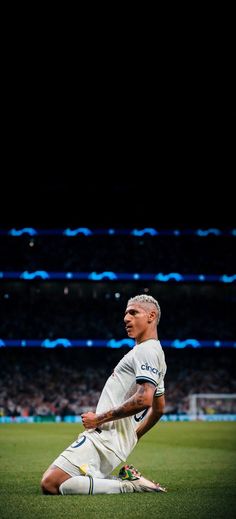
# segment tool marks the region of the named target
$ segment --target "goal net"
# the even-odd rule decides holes
[[[229,394],[219,393],[200,393],[189,395],[189,411],[188,413],[191,417],[191,419],[214,420],[236,420],[236,393]]]

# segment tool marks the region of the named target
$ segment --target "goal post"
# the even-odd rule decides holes
[[[197,393],[189,395],[189,409],[188,413],[193,420],[200,419],[205,419],[207,417],[222,416],[222,419],[227,419],[227,417],[231,420],[233,420],[233,416],[236,417],[236,393]]]

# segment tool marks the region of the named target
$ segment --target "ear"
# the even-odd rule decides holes
[[[148,322],[151,323],[154,319],[155,321],[156,315],[155,311],[151,311],[149,314],[148,318]]]

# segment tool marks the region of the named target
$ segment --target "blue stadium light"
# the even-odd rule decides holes
[[[34,236],[38,234],[38,231],[37,231],[33,228],[28,227],[30,228],[25,227],[25,228],[19,230],[13,229],[12,228],[9,232],[9,235],[14,236],[22,236],[23,234],[27,234],[31,236]]]
[[[93,232],[88,228],[83,227],[79,227],[79,228],[73,230],[68,228],[63,231],[63,234],[67,236],[73,237],[78,235],[81,234],[85,236],[89,236],[93,234]]]
[[[0,339],[0,347],[34,347],[55,348],[59,346],[66,347],[99,347],[118,348],[126,346],[132,348],[136,342],[132,339],[126,338],[118,340],[116,339],[83,339],[71,340],[67,338],[58,338],[53,340],[48,338],[41,340],[37,340],[23,339],[19,340],[13,339]],[[183,340],[176,339],[174,340],[169,340],[161,339],[161,343],[163,347],[181,349],[188,347],[197,348],[209,347],[212,348],[236,348],[236,341],[200,340],[190,338]]]
[[[39,235],[44,236],[53,235],[57,235],[72,237],[79,235],[87,236],[104,235],[112,236],[123,235],[130,235],[139,237],[147,235],[154,237],[157,236],[181,236],[192,235],[201,237],[205,237],[212,235],[216,237],[221,236],[236,236],[236,229],[216,229],[218,228],[200,229],[195,230],[193,229],[157,229],[149,227],[142,229],[115,229],[111,228],[103,229],[90,229],[86,227],[79,227],[75,229],[65,228],[67,229],[37,229],[30,227],[26,227],[18,230],[16,229],[9,229],[11,230],[0,229],[0,235],[9,235],[17,237],[27,234],[31,236]]]
[[[36,278],[40,278],[46,280],[44,279],[49,279],[50,275],[45,271],[38,270],[38,271],[31,272],[25,271],[20,274],[20,278],[23,279],[28,280],[32,280]]]
[[[232,275],[230,276],[225,274],[221,276],[220,280],[225,283],[233,283],[236,279],[236,275]]]
[[[170,344],[175,348],[184,348],[188,346],[191,346],[195,348],[200,347],[200,341],[196,340],[197,339],[192,339],[180,340],[176,339]]]
[[[155,275],[155,280],[165,282],[172,280],[172,279],[179,282],[179,281],[183,281],[183,277],[181,274],[173,272],[168,274],[159,273]]]
[[[72,346],[72,345],[71,341],[65,338],[59,338],[54,340],[46,339],[41,343],[41,345],[47,348],[53,348],[60,345],[60,346],[67,347]]]
[[[87,278],[95,281],[99,281],[105,279],[111,280],[115,280],[117,279],[117,275],[114,272],[110,271],[105,271],[101,273],[91,272]]]
[[[165,274],[163,273],[118,273],[112,271],[96,272],[50,272],[38,270],[33,272],[23,271],[25,272],[9,271],[0,271],[0,278],[5,279],[22,279],[31,281],[37,278],[44,280],[52,279],[81,280],[99,281],[104,280],[111,281],[128,281],[132,280],[143,281],[154,281],[164,283],[173,282],[199,282],[234,283],[236,282],[236,274],[229,275],[225,274],[221,275],[189,274],[182,274],[174,272]]]
[[[203,237],[208,236],[211,234],[216,235],[214,236],[218,236],[221,235],[221,231],[219,229],[213,228],[208,229],[204,230],[200,229],[196,231],[196,235]]]
[[[107,342],[106,345],[107,346],[113,348],[119,348],[123,346],[133,347],[135,345],[135,341],[133,339],[125,338],[126,339],[118,340],[112,339]]]
[[[130,234],[136,236],[144,236],[145,234],[149,234],[150,236],[154,236],[158,235],[158,231],[156,229],[150,228],[145,228],[140,230],[136,229],[132,230]]]

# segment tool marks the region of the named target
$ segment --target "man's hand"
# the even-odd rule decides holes
[[[151,407],[153,403],[153,399],[155,388],[154,384],[147,382],[141,384],[137,384],[137,389],[135,393],[127,400],[117,407],[114,408],[100,414],[98,414],[91,412],[83,413],[81,414],[83,426],[87,429],[95,429],[101,425],[108,422],[125,418],[136,414],[142,411],[147,408]]]
[[[86,430],[87,429],[96,428],[98,424],[98,421],[97,416],[95,413],[91,412],[89,412],[81,414],[82,420],[82,422]]]

